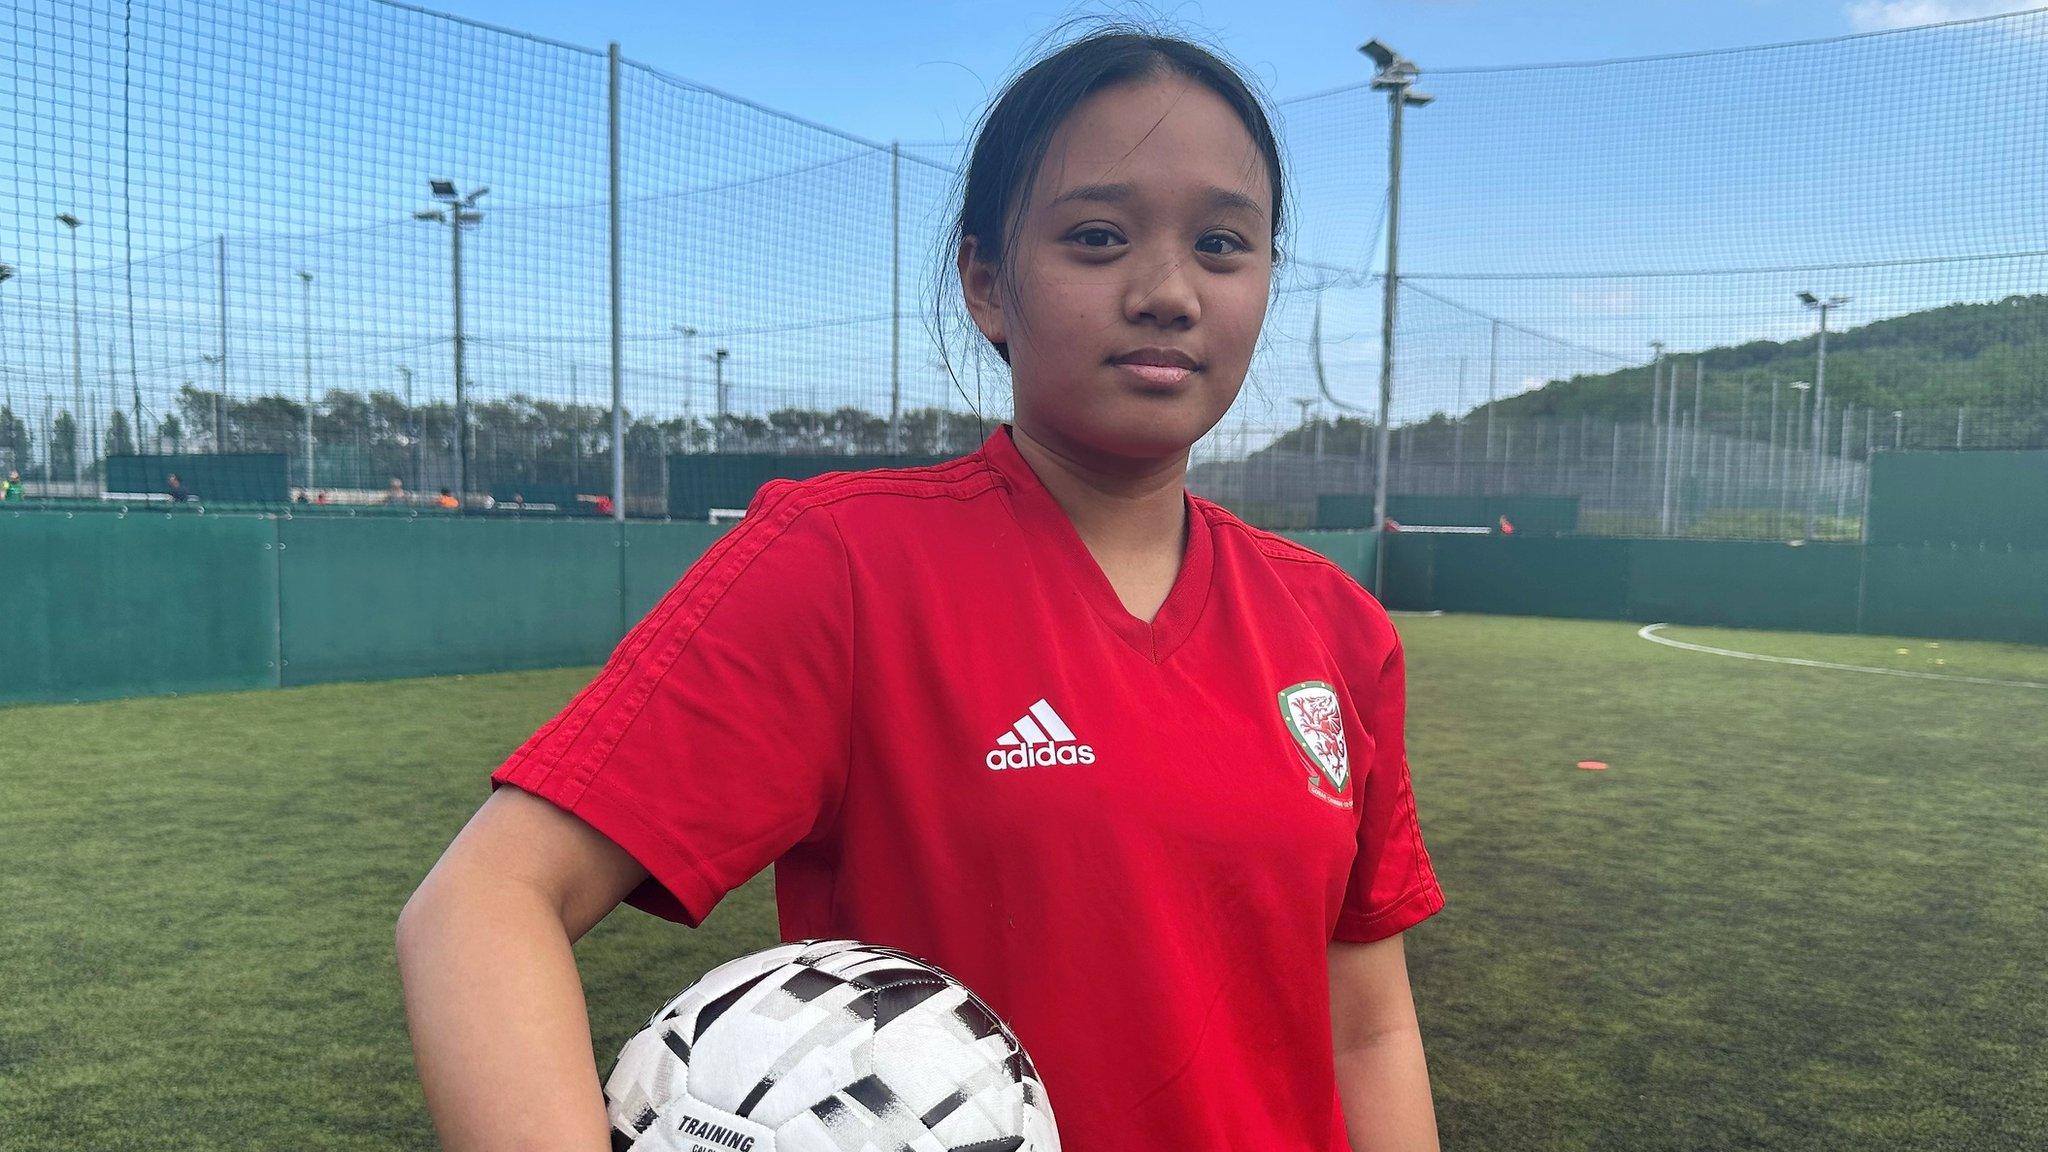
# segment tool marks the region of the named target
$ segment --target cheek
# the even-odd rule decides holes
[[[1215,339],[1210,346],[1213,355],[1227,355],[1237,363],[1248,363],[1254,351],[1270,300],[1270,276],[1246,276],[1231,277],[1222,282],[1212,296],[1206,319],[1210,322]]]
[[[1112,277],[1050,274],[1028,278],[1021,286],[1023,321],[1017,339],[1029,345],[1035,360],[1065,364],[1086,360],[1101,353],[1106,330],[1112,330],[1121,315],[1121,286]]]

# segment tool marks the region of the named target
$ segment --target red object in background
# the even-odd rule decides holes
[[[1401,526],[1393,519],[1390,517],[1384,521],[1384,530],[1387,532],[1397,532],[1401,531]]]
[[[1515,531],[1515,527],[1505,515],[1499,517],[1498,524],[1500,532],[1504,535],[1512,535]]]
[[[609,496],[601,494],[596,496],[594,503],[598,513],[602,516],[608,516],[612,514],[614,505]]]
[[[326,505],[329,501],[328,494],[323,491],[316,494],[315,503],[319,505]]]

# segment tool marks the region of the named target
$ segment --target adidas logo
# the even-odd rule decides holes
[[[1059,764],[1091,764],[1095,762],[1093,746],[1078,743],[1076,735],[1043,697],[1031,706],[1027,712],[996,740],[997,745],[985,755],[985,765],[993,771]]]

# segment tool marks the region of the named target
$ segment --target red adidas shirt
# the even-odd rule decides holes
[[[694,927],[729,890],[773,863],[783,939],[846,937],[901,948],[950,970],[1009,1021],[1039,1070],[1068,1152],[1322,1152],[1348,1149],[1334,1074],[1326,954],[1328,940],[1369,941],[1405,930],[1444,904],[1418,829],[1403,741],[1404,675],[1400,643],[1379,603],[1326,558],[1190,495],[1187,551],[1176,583],[1151,623],[1132,617],[1003,427],[977,453],[937,466],[773,482],[618,647],[601,674],[493,774],[575,813],[633,854],[652,876],[628,901]]]

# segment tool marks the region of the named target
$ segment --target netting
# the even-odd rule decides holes
[[[0,9],[1,158],[0,460],[35,501],[167,498],[159,478],[202,455],[285,461],[282,492],[265,464],[268,499],[416,508],[442,503],[589,514],[610,509],[613,370],[621,383],[627,513],[665,515],[676,456],[926,457],[969,450],[1008,409],[1007,371],[933,301],[930,271],[959,180],[959,142],[873,143],[626,60],[618,84],[621,335],[613,356],[609,242],[611,90],[607,54],[371,0],[319,4],[9,0]],[[1421,70],[1432,104],[1406,111],[1389,477],[1393,497],[1576,500],[1578,532],[1857,538],[1863,530],[1871,455],[1890,449],[2048,448],[2044,83],[2048,12],[1803,44],[1555,67]],[[1194,454],[1190,485],[1262,523],[1293,527],[1373,490],[1388,201],[1388,99],[1365,83],[1277,104],[1296,223],[1244,396]],[[1831,300],[1825,376],[1805,292]]]
[[[1859,536],[1872,453],[1901,448],[2048,449],[2048,219],[2038,194],[2048,170],[2043,118],[2048,11],[1778,47],[1546,67],[1422,70],[1419,86],[1434,102],[1405,110],[1390,480],[1393,495],[1565,496],[1580,500],[1579,531],[1710,536]],[[1308,407],[1225,435],[1206,482],[1296,523],[1313,509],[1305,494],[1356,481],[1362,419],[1377,418],[1385,199],[1337,189],[1387,188],[1388,96],[1362,84],[1281,104],[1304,203],[1303,262],[1285,288],[1321,302],[1324,389],[1317,388],[1311,304],[1276,310],[1266,388]],[[1819,362],[1819,313],[1800,294],[1831,302],[1825,370]]]

